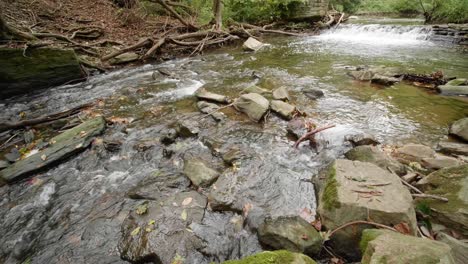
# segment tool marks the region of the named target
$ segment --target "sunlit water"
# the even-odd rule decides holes
[[[102,153],[95,150],[86,152],[42,174],[35,176],[36,180],[1,188],[0,212],[3,236],[0,260],[30,254],[34,263],[42,263],[54,256],[60,256],[55,263],[116,263],[120,260],[116,249],[121,223],[129,211],[138,202],[124,198],[127,191],[155,170],[181,174],[184,156],[191,155],[209,160],[219,171],[225,167],[217,157],[212,157],[204,139],[210,138],[245,149],[256,158],[240,170],[248,170],[254,181],[251,186],[237,186],[242,192],[238,202],[251,203],[262,209],[264,214],[276,215],[299,214],[305,209],[315,211],[314,187],[306,181],[328,162],[341,155],[350,146],[345,146],[344,137],[349,134],[364,131],[374,135],[383,143],[394,144],[416,142],[432,145],[446,137],[449,123],[468,115],[468,103],[464,98],[446,97],[402,83],[386,88],[378,87],[352,80],[347,74],[348,68],[358,66],[390,66],[402,68],[404,72],[425,73],[441,70],[448,76],[468,77],[468,54],[462,53],[455,48],[429,41],[430,29],[420,25],[395,26],[396,20],[385,25],[369,24],[365,21],[355,25],[342,25],[319,36],[276,38],[263,39],[271,45],[256,53],[245,53],[238,47],[225,48],[207,55],[175,60],[159,64],[120,70],[93,77],[84,83],[53,88],[36,94],[11,99],[0,103],[1,119],[15,119],[23,110],[28,117],[61,110],[99,99],[106,101],[102,113],[106,116],[128,117],[136,121],[126,129],[116,126],[108,129],[104,137],[123,141],[122,149],[116,153]],[[231,109],[226,109],[230,122],[220,126],[204,120],[199,138],[182,140],[169,147],[175,153],[170,159],[162,157],[162,148],[159,139],[172,123],[182,116],[198,113],[193,95],[200,87],[235,98],[241,90],[256,83],[267,88],[285,86],[290,91],[293,103],[306,112],[320,125],[333,124],[338,126],[320,134],[321,152],[317,153],[304,144],[298,151],[292,148],[293,143],[286,135],[286,122],[272,115],[263,125],[254,124]],[[300,90],[308,87],[319,88],[326,93],[324,97],[314,101],[305,97]],[[158,75],[153,79],[153,72],[160,67],[174,73],[174,77]],[[188,184],[161,191],[162,196],[187,189]],[[195,263],[206,263],[224,258],[220,254],[212,258],[200,259]],[[264,80],[259,82],[251,77],[253,72],[264,73]],[[141,144],[149,144],[154,147],[142,152],[137,150]]]

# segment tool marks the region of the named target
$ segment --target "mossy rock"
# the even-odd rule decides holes
[[[390,169],[399,175],[404,175],[406,172],[405,166],[392,158],[378,148],[379,147],[372,146],[358,146],[344,154],[347,159],[373,163],[383,169],[391,168]]]
[[[245,258],[241,260],[230,260],[222,263],[225,264],[317,264],[314,260],[307,256],[299,253],[295,253],[285,250],[279,250],[277,251],[265,251]]]
[[[363,231],[360,245],[363,255],[361,262],[363,264],[367,264],[371,263],[376,264],[396,264],[405,263],[418,264],[437,263],[450,264],[455,263],[451,248],[446,244],[436,241],[402,234],[387,230],[368,229]]]
[[[12,96],[22,94],[44,88],[61,85],[73,81],[81,80],[85,77],[74,51],[72,50],[49,48],[29,49],[25,51],[21,49],[0,48],[0,88],[0,97]]]

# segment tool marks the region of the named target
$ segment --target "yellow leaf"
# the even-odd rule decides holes
[[[136,210],[136,214],[141,215],[146,214],[148,210],[148,204],[146,203],[139,205]]]
[[[42,156],[41,154],[41,158],[44,162],[47,158],[47,157],[44,153]]]
[[[136,228],[131,232],[131,236],[134,236],[138,235],[141,229],[142,228],[138,227]]]
[[[183,206],[187,206],[188,205],[192,202],[193,198],[192,197],[188,197],[184,199],[182,203]]]
[[[155,220],[150,220],[148,223],[148,225],[154,225],[155,224]]]
[[[184,209],[181,214],[181,219],[185,221],[187,220],[187,211]]]
[[[153,229],[149,227],[148,226],[145,230],[147,233],[148,231],[148,233],[153,231]]]

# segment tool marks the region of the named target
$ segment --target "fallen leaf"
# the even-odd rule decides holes
[[[136,210],[136,214],[141,215],[146,214],[148,210],[148,204],[146,203],[142,203],[144,204],[139,205]]]
[[[146,227],[145,231],[148,233],[152,232],[154,230],[150,227]]]
[[[399,232],[403,234],[411,234],[411,232],[410,228],[408,224],[404,222],[403,222],[401,223],[400,223],[394,226],[395,229]]]
[[[151,219],[148,223],[148,225],[154,225],[155,224],[155,220]]]
[[[249,212],[253,207],[254,206],[250,203],[246,203],[245,205],[244,203],[243,212],[243,216],[246,217],[247,217],[247,216]]]
[[[47,158],[47,157],[44,153],[42,156],[41,154],[41,158],[44,162]]]
[[[138,235],[141,229],[142,228],[138,227],[136,228],[131,232],[131,236],[134,236]]]
[[[82,131],[79,133],[80,137],[84,137],[88,134],[87,133],[86,131]]]
[[[187,211],[184,209],[181,214],[181,219],[185,221],[187,220]]]
[[[192,197],[188,197],[184,199],[182,203],[182,206],[186,206],[190,204],[192,202],[193,198]]]

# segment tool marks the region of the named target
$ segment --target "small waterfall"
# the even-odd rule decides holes
[[[432,31],[431,27],[423,26],[412,26],[390,25],[368,24],[349,24],[345,25],[341,25],[336,29],[332,29],[321,34],[318,38],[322,40],[347,42],[374,45],[403,45],[418,44],[429,39]]]

